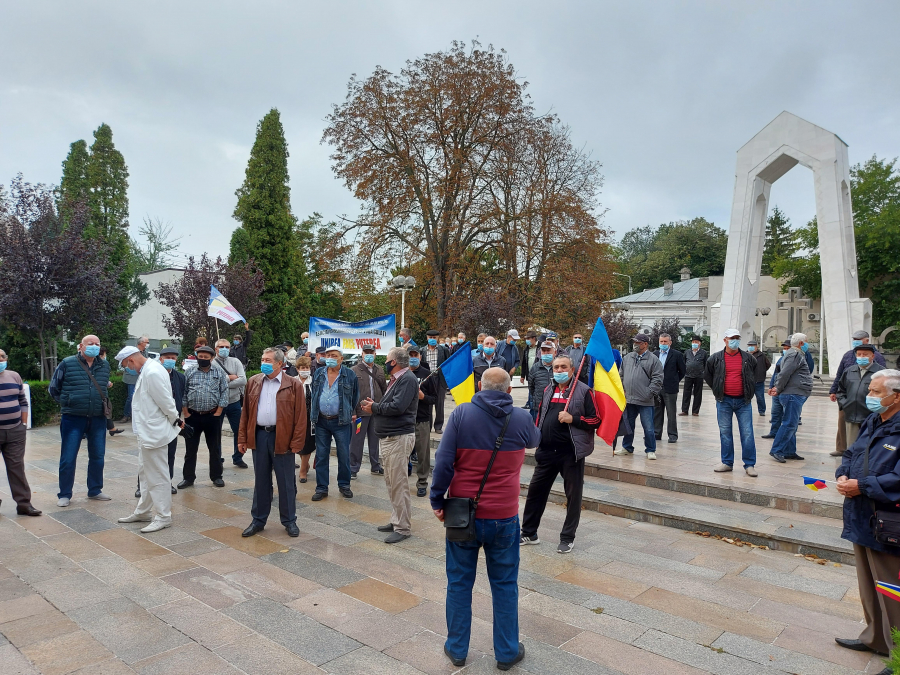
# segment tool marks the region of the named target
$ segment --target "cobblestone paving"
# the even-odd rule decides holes
[[[0,674],[263,674],[327,672],[345,674],[449,673],[456,671],[443,654],[445,582],[443,529],[431,514],[427,500],[414,498],[413,538],[394,546],[384,545],[374,527],[387,521],[389,506],[383,481],[364,468],[353,485],[354,499],[342,499],[334,489],[326,500],[312,504],[313,482],[298,486],[299,539],[289,538],[274,516],[262,535],[242,540],[240,531],[248,525],[253,471],[225,467],[226,488],[213,488],[200,465],[197,485],[174,496],[174,527],[144,537],[137,527],[114,522],[132,510],[137,456],[129,433],[108,441],[105,489],[112,502],[88,501],[85,492],[86,453],[82,451],[73,502],[67,510],[55,507],[58,427],[29,431],[28,471],[43,518],[16,517],[4,476],[0,487]],[[565,557],[554,552],[564,510],[550,504],[540,531],[544,544],[523,548],[520,576],[520,628],[528,655],[515,672],[542,673],[715,674],[773,673],[836,674],[880,671],[882,660],[836,647],[833,636],[856,637],[862,618],[853,566],[818,565],[787,553],[743,548],[669,528],[584,511],[574,551]],[[491,592],[481,565],[474,596],[473,634],[466,673],[493,673]]]

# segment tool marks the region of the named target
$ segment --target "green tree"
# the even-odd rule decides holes
[[[782,292],[786,292],[789,287],[800,286],[807,297],[814,298],[820,297],[822,284],[819,249],[819,241],[817,221],[815,217],[804,226],[795,230],[795,239],[798,249],[793,257],[778,258],[773,262],[772,275],[782,281],[781,288]]]
[[[59,189],[58,210],[64,224],[68,224],[73,216],[78,204],[87,204],[90,188],[90,183],[88,177],[88,165],[90,161],[90,155],[87,144],[84,140],[78,140],[71,144],[69,153],[62,165],[62,177]]]
[[[245,262],[252,259],[265,278],[265,289],[262,296],[267,308],[265,314],[257,321],[271,330],[275,340],[296,339],[298,316],[296,305],[298,272],[294,233],[296,219],[291,211],[289,179],[287,166],[288,150],[278,110],[273,108],[258,124],[256,137],[246,169],[244,182],[236,192],[238,199],[233,216],[242,224],[231,237],[231,259],[235,262]]]
[[[790,221],[776,205],[767,220],[765,236],[765,244],[763,252],[761,274],[766,275],[772,275],[776,260],[792,257],[797,248],[796,236],[790,226]]]

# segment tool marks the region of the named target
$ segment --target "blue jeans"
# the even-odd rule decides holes
[[[774,396],[772,399],[772,409],[770,418],[771,422],[769,435],[774,436],[776,435],[782,423],[783,411],[782,403],[779,396]]]
[[[721,459],[722,463],[733,467],[734,460],[733,417],[737,417],[742,450],[742,457],[744,468],[756,465],[756,453],[752,414],[752,405],[742,397],[724,396],[722,401],[717,401],[717,419],[720,433]]]
[[[59,470],[59,491],[58,498],[72,498],[77,458],[82,438],[87,437],[88,461],[87,480],[88,496],[94,496],[102,492],[106,433],[106,419],[103,415],[91,417],[63,414],[61,418],[60,430],[62,443]]]
[[[766,401],[765,399],[766,385],[765,381],[760,383],[756,383],[755,388],[755,396],[757,404],[758,413],[761,415],[765,415],[766,411]]]
[[[645,452],[656,452],[656,442],[654,420],[654,405],[645,406],[630,404],[626,404],[625,412],[631,429],[635,429],[635,421],[639,415],[644,433]],[[623,436],[623,448],[632,454],[634,450],[633,442],[635,433],[631,433]]]
[[[785,458],[796,456],[796,434],[802,408],[807,397],[796,395],[786,395],[782,394],[778,396],[781,403],[783,411],[780,427],[777,432],[770,452],[771,456],[778,455]]]
[[[239,461],[243,461],[243,455],[238,451],[237,442],[239,428],[242,408],[240,400],[226,406],[223,411],[223,415],[228,421],[233,434],[234,447],[233,452],[232,459],[235,464]]]
[[[315,426],[316,452],[316,492],[322,492],[327,493],[329,488],[329,470],[330,448],[333,437],[336,446],[338,467],[337,483],[339,488],[350,486],[350,464],[349,453],[352,425],[340,425],[337,419],[328,420],[320,414]]]
[[[493,610],[493,642],[496,661],[511,662],[518,654],[519,631],[518,614],[518,586],[517,582],[520,553],[519,543],[520,535],[519,519],[517,515],[507,519],[476,519],[476,540],[469,542],[446,542],[446,570],[448,581],[446,601],[446,615],[448,635],[445,645],[453,658],[464,658],[468,655],[472,617],[472,591],[476,576],[479,548],[484,548],[488,578],[491,586]]]
[[[124,406],[124,415],[130,417],[132,414],[132,401],[133,395],[137,384],[127,384],[127,394]]]

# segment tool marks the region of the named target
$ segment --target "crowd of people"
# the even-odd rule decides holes
[[[222,427],[226,418],[233,432],[233,466],[245,470],[249,451],[255,478],[250,522],[242,536],[252,537],[266,528],[277,484],[279,520],[290,537],[299,537],[296,512],[298,485],[314,477],[313,502],[329,498],[332,445],[336,454],[338,494],[352,500],[351,484],[361,469],[366,445],[371,475],[383,476],[391,506],[390,521],[377,527],[387,545],[405,541],[412,533],[410,476],[415,469],[415,496],[429,497],[435,516],[444,522],[451,501],[468,500],[470,522],[455,509],[446,531],[465,531],[465,537],[449,537],[446,544],[448,637],[444,651],[456,666],[465,664],[471,628],[471,597],[480,549],[484,549],[494,602],[494,647],[499,669],[507,670],[524,657],[524,647],[518,639],[517,580],[520,546],[541,544],[538,532],[553,483],[562,476],[567,510],[556,551],[564,555],[574,549],[582,504],[585,460],[593,451],[600,419],[587,375],[583,335],[577,332],[565,349],[556,334],[509,330],[502,340],[480,333],[471,352],[478,393],[444,419],[447,386],[440,367],[456,350],[471,348],[465,334],[442,339],[438,330],[427,331],[427,345],[418,346],[407,329],[400,329],[400,346],[389,349],[383,369],[375,364],[375,347],[365,346],[357,363],[348,368],[342,347],[332,346],[309,351],[307,333],[296,350],[291,342],[263,349],[258,374],[247,378],[247,348],[254,336],[247,326],[244,334],[210,344],[201,337],[178,371],[179,350],[169,347],[151,359],[146,336],[115,354],[128,390],[124,422],[130,422],[138,447],[138,483],[135,509],[118,522],[141,522],[144,534],[172,526],[172,496],[194,486],[201,434],[208,454],[208,477],[213,486],[224,487]],[[661,333],[655,351],[647,334],[637,333],[627,354],[614,350],[626,398],[617,457],[633,455],[637,419],[642,422],[646,459],[656,460],[657,441],[679,442],[678,416],[701,414],[704,383],[714,396],[722,451],[716,473],[734,470],[733,419],[737,419],[744,471],[757,477],[752,411],[764,417],[771,397],[770,455],[776,463],[798,460],[796,436],[804,403],[812,392],[813,368],[806,335],[797,332],[784,342],[776,366],[754,340],[742,348],[740,331],[725,330],[723,348],[709,355],[696,335],[683,353],[673,347],[673,336]],[[888,369],[865,331],[858,331],[838,368],[830,396],[841,410],[834,454],[843,457],[836,474],[838,492],[846,497],[844,537],[854,542],[867,627],[858,639],[837,639],[844,648],[885,652],[890,645],[889,627],[900,622],[893,603],[878,603],[874,580],[900,575],[900,514],[896,515],[897,532],[872,531],[870,514],[900,511],[900,469],[896,458],[900,432],[900,371]],[[83,439],[88,442],[87,499],[109,501],[102,489],[106,436],[123,432],[112,422],[109,395],[111,366],[97,336],[87,335],[54,372],[48,391],[61,407],[58,507],[70,506],[77,458]],[[38,517],[24,471],[26,400],[21,377],[6,368],[6,353],[0,354],[0,444],[18,514]],[[519,523],[519,478],[527,447],[535,449],[535,466]],[[528,388],[527,411],[512,405],[512,380],[517,375]],[[185,438],[181,482],[173,485],[178,436]],[[441,434],[429,490],[432,432]]]

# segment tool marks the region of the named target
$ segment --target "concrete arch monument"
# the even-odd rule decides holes
[[[720,310],[712,340],[713,349],[723,348],[721,337],[727,328],[734,327],[741,331],[744,341],[751,338],[758,290],[771,185],[799,163],[813,171],[822,269],[822,305],[828,351],[829,371],[834,374],[843,354],[850,346],[852,331],[862,328],[871,332],[871,301],[859,297],[850,187],[850,168],[847,145],[837,135],[785,111],[780,114],[738,151],[735,184]]]

